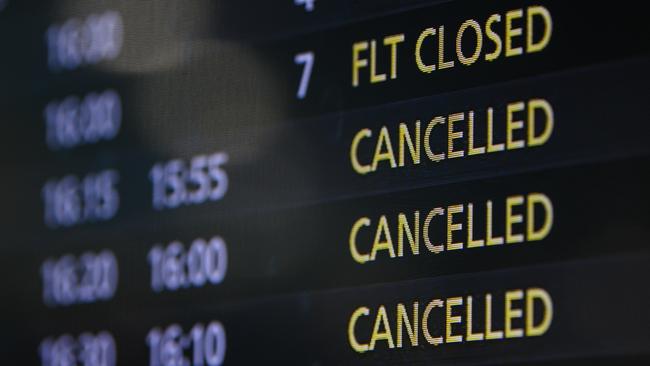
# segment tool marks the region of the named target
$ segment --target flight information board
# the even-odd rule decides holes
[[[650,33],[643,3],[626,0],[604,4],[581,1],[374,0],[190,1],[63,0],[51,1],[0,0],[0,142],[4,172],[0,177],[0,214],[4,234],[0,249],[1,324],[0,353],[5,364],[54,366],[370,365],[650,365],[650,133]]]

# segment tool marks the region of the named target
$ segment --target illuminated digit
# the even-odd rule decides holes
[[[304,6],[305,10],[308,12],[312,12],[315,8],[315,1],[317,0],[294,0],[294,4],[297,6]]]
[[[296,95],[298,99],[304,99],[307,93],[308,89],[313,66],[315,59],[313,52],[309,51],[308,52],[298,53],[294,58],[294,62],[298,65],[304,65],[297,93]]]

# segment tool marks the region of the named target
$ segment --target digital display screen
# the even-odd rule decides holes
[[[373,0],[191,1],[62,0],[54,1],[0,0],[0,108],[3,173],[0,177],[0,217],[4,234],[0,250],[1,325],[0,354],[7,365],[77,366],[376,365],[650,365],[650,131],[650,33],[644,3],[625,0],[604,4],[580,1]]]

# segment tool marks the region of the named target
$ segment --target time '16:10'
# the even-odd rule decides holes
[[[200,323],[195,324],[186,335],[181,326],[177,324],[170,325],[163,329],[157,327],[150,330],[146,338],[146,342],[149,348],[150,356],[149,366],[219,366],[223,364],[226,353],[226,334],[223,325],[217,321],[212,321],[206,326]]]

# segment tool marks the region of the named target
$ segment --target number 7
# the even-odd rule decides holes
[[[308,88],[313,66],[315,59],[313,52],[309,51],[308,52],[298,53],[294,58],[295,64],[300,65],[304,65],[297,93],[296,95],[298,99],[304,99],[306,95]]]

